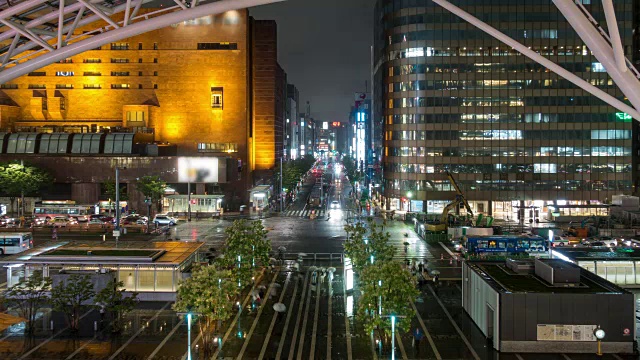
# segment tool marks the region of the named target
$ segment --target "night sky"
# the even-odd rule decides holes
[[[250,9],[250,15],[261,20],[272,19],[278,22],[278,51],[279,63],[288,74],[288,82],[297,86],[302,104],[310,100],[312,117],[326,121],[348,121],[349,108],[354,102],[354,92],[361,92],[365,90],[365,81],[369,81],[370,92],[370,49],[373,39],[373,7],[376,0],[290,0],[279,3]],[[304,105],[299,108],[300,112],[304,111]]]

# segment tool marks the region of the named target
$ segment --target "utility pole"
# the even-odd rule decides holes
[[[191,183],[189,179],[188,184],[188,216],[187,216],[189,223],[192,219],[191,218]]]
[[[283,197],[283,159],[281,156],[280,163],[280,192],[279,190],[280,198],[280,210],[281,214],[284,210]]]
[[[121,210],[120,205],[119,182],[119,169],[116,165],[115,172],[115,188],[116,218],[116,222],[115,227],[114,234],[113,234],[116,240],[116,246],[119,239],[120,233],[120,212]]]
[[[20,216],[24,216],[24,190],[21,186],[21,194],[20,205],[19,210]],[[23,160],[20,160],[21,167],[21,171],[24,173],[25,172]]]

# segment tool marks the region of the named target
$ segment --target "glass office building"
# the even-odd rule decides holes
[[[601,211],[600,205],[610,201],[613,195],[635,193],[638,126],[631,118],[498,41],[429,0],[378,0],[375,10],[374,82],[375,113],[384,124],[384,192],[389,209],[439,213],[455,196],[446,174],[452,172],[476,213],[490,214],[498,218],[517,218],[518,209],[528,208],[523,217],[562,215],[581,216]],[[451,2],[619,99],[625,98],[600,64],[550,0],[452,0]],[[632,58],[633,0],[614,1],[626,55]],[[604,14],[599,0],[583,0],[584,6],[605,29]]]

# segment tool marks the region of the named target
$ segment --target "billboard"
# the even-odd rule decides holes
[[[219,182],[218,174],[219,164],[218,158],[214,157],[178,157],[178,181],[184,183],[190,182],[195,183],[215,183]]]

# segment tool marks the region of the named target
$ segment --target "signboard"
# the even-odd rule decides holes
[[[617,119],[622,120],[626,120],[631,121],[632,119],[631,115],[627,114],[628,113],[617,112],[616,115]]]
[[[120,235],[120,231],[118,230],[113,230],[113,236],[115,237],[119,237]]]
[[[218,176],[218,158],[214,157],[178,157],[178,181],[182,183],[186,183],[190,182],[195,183],[216,183],[219,181]]]
[[[594,330],[596,329],[597,325],[570,325],[548,324],[537,324],[537,341],[596,341],[594,334]]]
[[[345,290],[348,291],[353,290],[354,281],[353,276],[353,271],[352,264],[350,258],[344,258],[344,262],[345,282]]]
[[[332,122],[332,126],[335,127],[340,127],[341,125],[341,123],[339,122]]]

